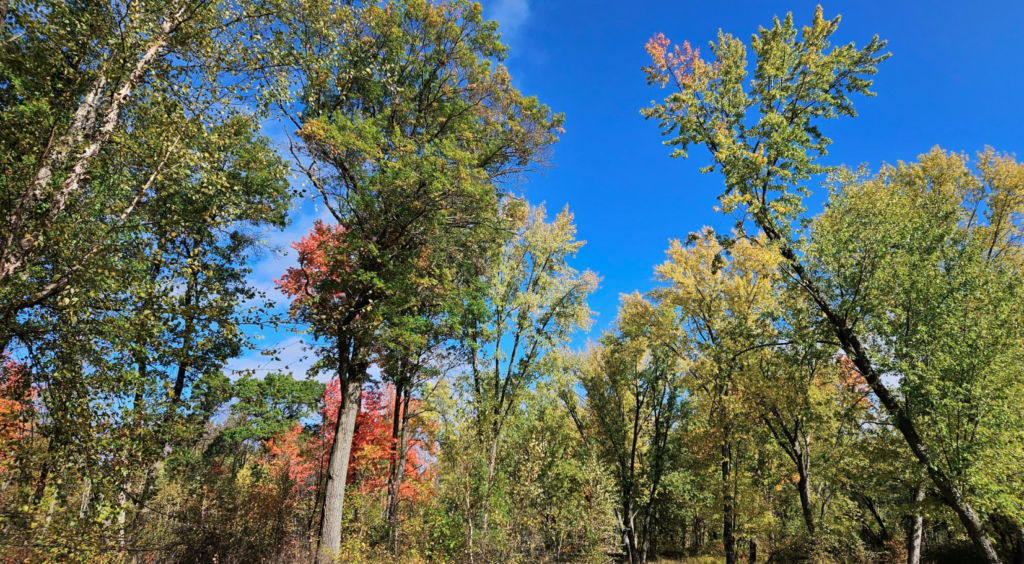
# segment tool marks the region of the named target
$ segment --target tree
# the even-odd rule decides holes
[[[231,415],[238,421],[220,434],[225,440],[236,442],[251,440],[269,441],[290,431],[295,424],[316,413],[325,388],[323,384],[310,380],[295,380],[292,375],[273,372],[259,379],[246,375],[234,383],[232,393],[236,401],[231,405]]]
[[[12,352],[24,360],[40,405],[33,422],[43,448],[19,476],[18,490],[28,486],[27,496],[12,514],[17,522],[28,525],[37,506],[46,500],[47,527],[31,532],[13,527],[13,534],[26,534],[36,545],[90,546],[105,542],[100,522],[89,519],[113,508],[119,522],[116,545],[126,548],[158,480],[159,466],[173,448],[188,447],[198,437],[224,389],[221,371],[227,360],[240,354],[249,340],[241,331],[247,302],[257,294],[246,282],[246,261],[259,249],[264,228],[284,225],[288,196],[283,165],[266,140],[256,133],[253,119],[237,113],[190,118],[187,103],[156,87],[144,89],[127,113],[134,129],[118,139],[118,151],[99,151],[82,181],[89,196],[71,202],[75,213],[57,218],[45,234],[51,244],[34,245],[27,270],[0,285],[0,294],[12,297],[3,328],[5,337],[17,336]],[[62,280],[52,295],[23,307],[19,299],[52,282],[51,275]],[[61,520],[81,522],[82,527],[60,527]]]
[[[0,349],[23,361],[38,399],[31,421],[36,452],[23,463],[12,486],[11,527],[4,527],[7,538],[30,550],[53,546],[64,556],[85,555],[98,546],[125,549],[134,541],[164,459],[173,448],[190,448],[225,391],[222,365],[247,345],[241,330],[244,303],[256,295],[246,283],[246,261],[258,249],[263,228],[284,225],[288,194],[282,162],[256,130],[257,118],[236,103],[248,91],[239,22],[255,16],[246,2],[15,2],[0,32],[0,207],[4,231],[0,241]],[[29,530],[38,508],[45,513],[44,526]],[[117,524],[101,523],[99,516],[113,513]]]
[[[677,312],[678,320],[687,337],[686,348],[676,352],[688,361],[689,389],[699,398],[721,448],[721,478],[723,513],[723,538],[727,563],[736,563],[735,535],[736,471],[735,435],[742,435],[744,422],[741,409],[742,377],[752,364],[750,352],[772,344],[779,337],[772,324],[778,308],[776,292],[779,256],[763,247],[764,240],[740,238],[727,249],[710,229],[690,236],[691,247],[686,247],[674,240],[668,252],[669,260],[656,269],[658,277],[671,285],[653,291],[654,297]]]
[[[235,112],[229,104],[246,90],[247,81],[241,77],[243,52],[239,22],[253,17],[246,2],[213,3],[179,0],[168,2],[18,2],[7,15],[10,25],[1,30],[0,51],[0,127],[5,132],[0,141],[2,222],[6,227],[0,241],[0,351],[7,350],[14,336],[28,337],[32,331],[19,328],[19,315],[49,303],[65,290],[88,283],[88,274],[117,245],[122,230],[129,227],[157,188],[160,179],[179,163],[179,152],[196,127],[213,126]],[[119,168],[125,160],[133,161],[131,168]],[[221,80],[228,71],[236,74],[231,80]]]
[[[778,336],[776,342],[752,352],[753,369],[748,372],[743,383],[748,401],[747,411],[759,421],[763,422],[775,444],[792,464],[805,530],[810,539],[820,532],[817,522],[825,519],[829,503],[841,489],[844,481],[837,469],[844,463],[850,463],[851,449],[858,448],[858,428],[875,423],[867,384],[846,356],[837,356],[836,344],[819,331],[815,317],[815,311],[804,295],[789,287],[778,285],[776,294],[780,304],[777,318],[772,321]],[[812,472],[812,459],[828,460],[828,465]]]
[[[687,407],[682,386],[682,360],[674,348],[678,343],[678,332],[673,313],[669,308],[657,308],[636,294],[623,297],[615,332],[604,335],[600,347],[591,348],[577,360],[578,380],[585,391],[586,425],[604,461],[613,469],[621,505],[616,511],[622,538],[622,546],[628,562],[642,564],[646,562],[654,534],[658,498],[662,493],[662,480],[669,471],[669,438],[679,424]]]
[[[289,374],[271,373],[262,379],[245,377],[234,383],[225,394],[231,400],[225,404],[217,423],[208,426],[203,440],[176,450],[167,460],[160,487],[148,504],[164,517],[171,515],[173,519],[155,519],[137,524],[142,545],[160,547],[172,542],[173,550],[161,550],[162,557],[172,561],[191,562],[200,561],[247,562],[284,554],[294,555],[307,545],[308,531],[321,456],[316,424],[310,421],[318,412],[325,385],[311,380],[296,380]]]
[[[977,174],[968,168],[965,157],[934,150],[920,157],[919,162],[884,166],[876,176],[838,174],[831,193],[829,210],[815,221],[809,261],[815,272],[828,282],[827,295],[844,296],[834,302],[836,309],[879,343],[871,358],[881,372],[899,376],[899,404],[918,431],[921,440],[936,452],[928,473],[944,477],[965,502],[991,518],[1005,515],[1018,524],[1019,486],[1015,472],[1020,410],[1010,399],[1023,383],[1015,367],[1022,352],[1020,324],[1016,321],[1021,297],[1020,222],[1021,200],[1017,193],[1022,167],[1011,158],[989,150],[978,155]],[[855,263],[860,270],[856,278],[847,270]],[[862,228],[870,220],[870,234]]]
[[[457,323],[462,300],[452,299],[443,304],[434,304],[420,310],[424,313],[404,316],[390,322],[377,361],[383,376],[389,383],[391,426],[389,469],[387,484],[386,520],[390,529],[390,551],[397,556],[399,552],[399,537],[400,505],[406,489],[405,482],[410,470],[419,466],[415,447],[423,448],[422,438],[414,439],[415,428],[411,427],[420,415],[422,399],[431,395],[452,364],[462,361],[458,354],[451,354],[452,340],[458,333]]]
[[[500,560],[551,561],[585,561],[606,559],[606,550],[616,539],[614,482],[608,467],[593,447],[594,434],[584,427],[582,435],[572,416],[581,417],[576,401],[576,381],[565,365],[566,355],[559,351],[552,351],[550,379],[541,380],[522,394],[520,404],[506,422],[499,471],[502,483],[497,485],[494,506],[495,517],[504,512],[504,519],[493,519],[492,529],[500,529],[506,545],[500,553],[492,543],[490,555],[500,554]]]
[[[330,560],[339,549],[346,468],[356,414],[374,337],[381,323],[439,298],[456,287],[466,272],[473,273],[493,237],[498,206],[505,193],[500,183],[532,170],[561,131],[561,117],[512,88],[507,70],[491,61],[505,56],[493,23],[483,20],[480,6],[461,1],[437,5],[423,1],[329,7],[313,5],[286,24],[299,46],[294,58],[305,87],[299,112],[289,114],[296,126],[305,174],[338,225],[342,251],[327,254],[339,261],[322,280],[345,293],[332,316],[310,315],[319,296],[299,304],[298,318],[310,321],[313,335],[330,343],[323,360],[341,378],[343,393],[338,431],[329,466],[319,561]],[[331,35],[329,51],[306,50],[303,33]],[[326,296],[325,288],[314,288],[310,295]]]
[[[147,497],[155,463],[181,440],[187,443],[195,436],[185,429],[202,429],[203,417],[192,417],[192,410],[202,403],[194,385],[204,380],[212,384],[228,359],[239,355],[248,341],[239,328],[245,321],[243,303],[257,296],[246,280],[246,261],[260,246],[260,232],[268,225],[282,226],[288,195],[283,180],[283,169],[265,141],[254,134],[252,122],[238,118],[203,132],[198,126],[181,134],[188,135],[174,168],[153,185],[157,192],[140,205],[140,214],[123,227],[116,244],[121,253],[97,260],[99,271],[91,272],[59,303],[22,318],[24,325],[43,327],[49,332],[31,343],[41,398],[47,406],[51,424],[43,427],[44,434],[54,433],[55,445],[87,444],[91,437],[81,437],[82,421],[75,414],[88,413],[110,418],[115,428],[124,425],[140,435],[133,447],[122,446],[118,451],[126,454],[139,447],[139,466],[150,466],[139,501]],[[85,458],[95,460],[100,454],[92,451]],[[186,166],[203,158],[204,165]]]
[[[937,466],[934,448],[925,441],[919,424],[882,377],[884,370],[877,366],[866,335],[839,305],[842,296],[830,292],[832,287],[811,271],[801,252],[800,226],[801,202],[808,189],[800,184],[825,170],[817,161],[831,141],[818,130],[817,121],[855,114],[850,94],[870,95],[871,77],[887,55],[881,53],[886,43],[875,37],[861,50],[852,45],[832,48],[829,39],[838,27],[839,19],[825,20],[819,6],[812,23],[798,34],[791,15],[754,35],[750,43],[757,59],[752,81],[747,86],[746,49],[741,41],[722,33],[711,47],[715,62],[707,62],[686,45],[670,52],[668,39],[657,35],[646,47],[654,63],[645,69],[649,83],[676,89],[662,102],[642,111],[646,118],[658,120],[677,156],[685,156],[690,145],[703,145],[709,149],[713,162],[704,171],[720,170],[725,179],[725,188],[720,198],[724,212],[742,211],[767,236],[767,242],[784,258],[787,275],[807,292],[825,318],[830,330],[864,377],[945,500],[957,514],[985,562],[1000,561],[979,514],[954,483],[953,478]]]
[[[546,212],[542,206],[529,210],[513,201],[507,208],[510,229],[514,234],[499,251],[493,254],[482,282],[485,291],[482,309],[469,309],[470,318],[465,324],[465,341],[470,357],[471,400],[481,444],[486,450],[486,475],[483,496],[482,532],[486,543],[489,526],[490,502],[506,420],[521,399],[521,394],[541,375],[546,353],[569,339],[574,331],[589,327],[591,312],[586,299],[597,288],[598,278],[592,271],[578,272],[567,263],[585,243],[576,240],[572,214],[566,208],[550,223],[546,222]]]

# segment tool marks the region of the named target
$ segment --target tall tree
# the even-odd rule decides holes
[[[898,401],[918,430],[921,440],[937,453],[927,471],[944,478],[964,502],[990,516],[1004,516],[1019,524],[1020,482],[1012,468],[1019,464],[1020,407],[1010,399],[1024,384],[1017,366],[1023,352],[1019,315],[1024,288],[1021,284],[1021,214],[1024,210],[1019,193],[1023,167],[1009,157],[990,150],[979,154],[977,172],[968,168],[966,158],[935,149],[915,162],[883,167],[877,175],[836,174],[828,210],[815,221],[809,261],[816,273],[830,281],[829,294],[840,296],[834,307],[879,344],[871,357],[879,370],[899,377]],[[858,275],[847,271],[856,263]]]
[[[450,291],[493,239],[498,203],[506,192],[501,183],[534,168],[561,130],[561,117],[512,88],[507,70],[493,62],[506,54],[496,32],[497,24],[483,20],[480,6],[463,1],[440,4],[414,0],[380,4],[325,6],[314,3],[286,25],[300,51],[295,56],[303,83],[301,115],[292,113],[301,145],[300,161],[321,200],[341,229],[336,232],[337,250],[326,252],[328,274],[316,284],[303,283],[304,293],[295,310],[318,338],[330,343],[321,360],[342,379],[341,413],[328,471],[318,561],[328,561],[339,551],[346,471],[353,427],[372,346],[382,322],[413,309],[429,295],[443,295]],[[310,51],[303,34],[331,34],[330,49]],[[302,277],[300,269],[288,275]]]
[[[546,353],[566,342],[575,331],[589,326],[591,314],[586,298],[597,288],[598,278],[592,271],[578,272],[568,264],[585,242],[576,240],[572,214],[565,208],[549,223],[543,205],[528,211],[521,202],[513,201],[505,209],[513,234],[503,247],[493,254],[482,282],[485,288],[482,310],[469,308],[469,319],[465,324],[465,339],[469,351],[473,409],[476,415],[480,440],[486,451],[486,479],[484,485],[482,527],[486,551],[491,492],[494,483],[505,424],[512,410],[518,405],[522,393],[540,376]]]
[[[743,374],[751,369],[753,362],[750,352],[772,344],[779,337],[772,324],[778,305],[776,290],[779,256],[763,247],[763,239],[739,239],[726,249],[711,229],[705,229],[702,233],[692,235],[688,247],[677,241],[672,241],[668,261],[656,269],[659,278],[670,284],[653,292],[657,299],[677,311],[678,319],[687,336],[687,347],[676,352],[689,360],[687,371],[691,377],[689,387],[699,398],[721,448],[721,479],[723,519],[723,538],[727,563],[738,562],[735,536],[736,502],[736,437],[744,424],[740,409]]]
[[[8,16],[10,23],[0,44],[0,173],[0,220],[6,227],[0,239],[0,350],[5,350],[14,336],[26,334],[18,328],[21,313],[49,303],[111,251],[123,229],[140,212],[141,204],[153,195],[155,185],[174,165],[182,144],[182,125],[208,126],[220,123],[246,88],[240,22],[252,17],[247,2],[211,2],[179,0],[168,2],[17,2]],[[130,150],[139,152],[136,169],[108,169]],[[105,183],[112,173],[130,173],[133,181]]]
[[[703,170],[722,172],[726,186],[720,198],[724,212],[742,212],[739,228],[748,220],[764,232],[768,242],[783,258],[787,276],[807,293],[823,316],[827,327],[854,363],[945,500],[956,513],[984,562],[1000,562],[981,516],[956,480],[939,462],[938,444],[928,439],[924,423],[885,379],[885,347],[873,347],[870,329],[860,322],[863,317],[860,307],[849,307],[858,295],[809,263],[803,248],[802,198],[809,192],[802,183],[827,170],[817,162],[832,141],[817,128],[820,120],[856,115],[850,95],[870,95],[871,77],[887,55],[882,53],[885,43],[874,37],[863,49],[850,45],[832,48],[830,39],[839,26],[839,17],[826,21],[819,6],[811,24],[798,32],[790,15],[755,34],[750,43],[756,57],[752,80],[747,84],[746,48],[742,42],[723,32],[711,46],[714,62],[705,61],[686,44],[669,52],[669,41],[660,35],[646,46],[654,64],[646,68],[649,83],[675,89],[664,101],[642,111],[647,118],[658,120],[677,156],[684,156],[692,144],[708,148],[713,162]],[[856,268],[845,272],[854,277],[870,267],[856,247],[836,249],[843,258],[856,260]]]
[[[431,395],[450,364],[461,361],[461,357],[451,352],[458,334],[457,314],[461,309],[461,300],[450,300],[445,306],[455,307],[455,312],[445,311],[446,307],[433,307],[434,315],[414,315],[404,316],[389,323],[383,345],[376,358],[384,379],[391,385],[391,438],[385,516],[390,532],[390,550],[397,555],[399,551],[399,525],[403,486],[408,474],[407,469],[414,429],[410,428],[419,414],[422,397]]]
[[[669,438],[681,420],[684,408],[682,378],[683,359],[676,353],[680,333],[671,308],[658,308],[636,294],[623,297],[615,332],[604,335],[601,345],[585,352],[577,361],[576,373],[585,393],[586,426],[593,428],[592,437],[604,461],[612,467],[621,504],[616,512],[621,532],[623,549],[629,562],[640,564],[646,563],[653,542],[658,498],[663,492],[663,479],[669,471]]]
[[[200,437],[208,416],[219,404],[225,362],[240,354],[249,341],[240,328],[247,321],[245,302],[257,296],[246,280],[246,263],[259,248],[261,234],[267,226],[283,224],[288,195],[282,162],[273,154],[267,140],[256,135],[252,120],[236,116],[204,129],[196,123],[180,126],[181,143],[164,175],[152,183],[152,191],[107,243],[114,252],[91,259],[95,270],[84,271],[55,302],[21,313],[17,323],[42,409],[37,432],[47,441],[47,453],[34,458],[40,465],[34,488],[42,495],[50,484],[74,484],[79,478],[89,483],[93,499],[105,493],[107,501],[121,494],[125,520],[146,503],[159,476],[159,464],[173,448],[190,445]],[[122,182],[131,187],[133,169],[145,171],[150,162],[127,141],[124,155],[103,155],[125,165],[124,172],[105,164],[89,180],[100,187]],[[114,459],[103,453],[118,452]]]

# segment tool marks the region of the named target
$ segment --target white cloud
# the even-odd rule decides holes
[[[224,370],[231,379],[236,379],[248,374],[261,378],[272,372],[291,373],[297,379],[307,378],[310,367],[317,359],[317,353],[308,343],[306,337],[295,335],[288,336],[281,331],[266,335],[269,342],[249,351],[241,357],[230,360]],[[381,377],[380,368],[371,364],[366,371],[372,381],[379,381]],[[326,382],[335,375],[331,372],[318,374],[316,380]],[[262,355],[262,350],[273,351],[273,356]]]
[[[248,278],[249,283],[258,290],[266,293],[267,298],[277,303],[277,311],[285,311],[290,300],[282,294],[274,281],[284,275],[288,267],[297,266],[297,253],[291,246],[309,233],[317,219],[329,224],[335,222],[329,212],[322,206],[311,200],[300,201],[298,208],[291,212],[291,222],[284,230],[267,232],[266,241],[270,249],[251,265],[252,271]]]
[[[279,290],[274,280],[282,277],[288,268],[297,265],[297,253],[290,245],[309,233],[315,221],[319,219],[329,223],[333,221],[322,205],[318,205],[311,199],[296,201],[296,208],[290,211],[291,222],[284,230],[267,232],[264,237],[269,249],[250,264],[251,272],[247,278],[248,283],[275,304],[267,313],[280,319],[286,319],[290,299]],[[248,373],[261,377],[271,372],[292,372],[296,378],[305,378],[309,368],[316,359],[314,351],[309,349],[303,336],[296,334],[296,330],[303,327],[292,324],[285,324],[276,327],[269,321],[261,326],[246,326],[246,332],[254,338],[253,347],[240,357],[230,360],[226,368],[227,374],[234,379]],[[244,304],[245,307],[262,306],[264,298],[257,298]],[[262,355],[262,351],[272,351],[279,353],[273,356]],[[327,376],[321,376],[319,380],[325,380]]]
[[[251,272],[247,278],[248,283],[276,305],[268,313],[285,318],[290,300],[278,289],[274,280],[280,278],[288,268],[297,265],[297,252],[290,246],[311,231],[315,221],[321,220],[329,224],[336,222],[330,212],[314,195],[305,199],[296,199],[289,214],[291,222],[284,230],[266,232],[264,240],[270,249],[250,263]],[[248,326],[245,331],[254,339],[253,348],[246,351],[243,355],[228,362],[225,371],[233,380],[250,373],[260,378],[271,372],[291,372],[298,379],[305,378],[311,366],[317,360],[313,336],[296,334],[303,327],[285,323],[276,327],[269,322],[259,326]],[[511,27],[519,26],[529,13],[525,0],[497,0],[496,4],[504,31],[507,21]],[[289,159],[293,158],[289,153],[285,125],[276,121],[266,121],[263,125],[263,134],[268,136],[281,155]],[[379,367],[369,366],[368,372],[371,379],[380,379]],[[291,179],[293,187],[304,186],[301,174],[298,179]],[[262,298],[247,302],[245,306],[261,305]],[[317,379],[323,382],[330,378],[332,374],[320,374]],[[264,351],[276,353],[272,355],[263,355]]]
[[[265,334],[266,340],[257,344],[257,348],[249,351],[241,357],[230,360],[225,370],[232,379],[251,374],[260,377],[272,372],[292,372],[298,379],[305,378],[309,368],[316,360],[314,351],[308,349],[303,337],[294,335],[288,336],[280,332]],[[273,356],[262,355],[263,350],[272,350],[278,353]]]
[[[487,17],[498,21],[500,25],[500,30],[506,38],[517,33],[521,27],[525,24],[530,14],[529,0],[494,0],[487,4],[485,8]]]

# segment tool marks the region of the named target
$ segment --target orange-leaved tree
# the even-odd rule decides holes
[[[19,446],[30,432],[30,419],[33,409],[33,391],[27,366],[9,358],[0,367],[0,476],[9,471],[8,466],[12,464]]]
[[[405,445],[397,445],[393,432],[393,423],[395,404],[395,390],[390,384],[379,388],[369,388],[363,391],[359,410],[356,419],[346,481],[361,493],[380,492],[387,487],[399,451],[405,449],[404,474],[407,480],[401,485],[401,499],[413,501],[420,499],[429,477],[429,467],[427,460],[434,450],[430,440],[431,427],[414,421],[413,430],[405,435]],[[338,379],[332,379],[325,390],[322,413],[324,431],[322,435],[325,445],[333,444],[341,394]],[[321,463],[326,464],[327,451],[324,447]],[[416,406],[411,406],[398,408],[415,410]]]

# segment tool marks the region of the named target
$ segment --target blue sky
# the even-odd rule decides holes
[[[773,15],[792,11],[799,26],[810,21],[817,2],[723,1],[718,2],[577,0],[484,0],[484,16],[498,20],[511,53],[507,62],[517,87],[566,115],[566,133],[554,151],[552,167],[522,187],[531,203],[545,202],[552,213],[567,203],[576,216],[579,237],[587,242],[574,265],[598,271],[604,281],[590,302],[597,315],[591,337],[612,325],[620,293],[652,288],[653,266],[663,261],[669,239],[682,238],[706,225],[728,231],[732,219],[713,212],[720,179],[697,171],[708,162],[700,150],[692,150],[690,160],[671,159],[654,123],[643,120],[638,111],[665,92],[646,85],[641,69],[648,61],[643,45],[654,32],[704,48],[720,28],[746,41],[759,25],[770,25]],[[875,34],[889,40],[890,57],[876,77],[876,98],[856,100],[859,117],[821,124],[824,133],[835,141],[824,163],[855,165],[910,160],[934,146],[972,154],[987,145],[1024,156],[1024,115],[1020,101],[1024,88],[1024,3],[1011,1],[862,1],[824,2],[825,16],[844,15],[836,42],[864,44]],[[254,351],[231,364],[230,368],[289,369],[301,375],[304,369],[300,337],[283,330],[267,333],[260,346],[285,345],[280,362],[270,361]],[[321,212],[312,202],[298,202],[290,228],[271,236],[271,243],[283,248],[306,232]],[[255,265],[251,281],[260,289],[273,290],[272,280],[294,261],[294,255],[268,256]],[[584,343],[589,335],[580,335],[576,344]],[[810,211],[820,211],[819,198]]]

